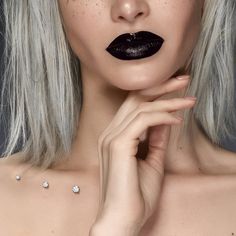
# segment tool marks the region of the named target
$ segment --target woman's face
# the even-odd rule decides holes
[[[149,88],[168,79],[186,64],[199,36],[201,24],[201,19],[204,0],[58,0],[63,20],[66,36],[74,52],[78,57],[81,63],[82,71],[86,72],[87,76],[93,79],[100,80],[111,85],[124,90],[132,90]],[[149,31],[162,37],[164,41],[161,48],[154,55],[140,59],[126,60],[119,59],[111,55],[106,49],[111,42],[118,36],[125,33],[133,33],[140,31]]]

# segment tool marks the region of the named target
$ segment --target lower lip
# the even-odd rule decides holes
[[[123,60],[134,60],[141,59],[152,56],[153,55],[157,53],[160,49],[162,45],[163,44],[157,41],[158,42],[151,42],[134,47],[130,47],[126,45],[121,45],[118,47],[107,48],[106,50],[113,56],[116,58]]]

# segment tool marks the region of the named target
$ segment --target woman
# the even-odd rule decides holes
[[[18,1],[8,0],[4,2],[6,28],[6,69],[3,86],[2,105],[8,105],[11,113],[6,150],[0,164],[1,191],[0,198],[0,235],[89,235],[138,236],[200,235],[219,236],[236,234],[236,154],[219,146],[221,138],[233,136],[235,129],[235,118],[233,61],[235,0],[183,0],[179,1],[165,0],[129,0],[97,1],[67,0]]]

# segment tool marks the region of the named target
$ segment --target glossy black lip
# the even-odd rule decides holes
[[[119,36],[114,40],[111,43],[106,49],[111,55],[119,59],[124,60],[129,60],[140,59],[154,55],[161,47],[164,41],[164,39],[160,36],[150,32],[146,31],[139,31],[139,32],[131,34],[130,33],[126,33]]]

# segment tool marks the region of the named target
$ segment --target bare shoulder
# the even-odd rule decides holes
[[[13,168],[17,166],[18,165],[19,165],[22,155],[19,151],[18,153],[16,153],[6,158],[7,157],[1,157],[0,160],[0,171],[3,171],[9,168]]]
[[[28,191],[19,184],[16,179],[16,174],[17,176],[19,170],[24,167],[24,164],[20,164],[21,156],[19,152],[8,157],[4,157],[0,158],[0,188],[1,192],[0,197],[0,235],[29,235],[29,232],[23,226],[28,227],[27,223],[25,219],[26,213],[29,209],[29,197],[27,198]],[[14,228],[12,226],[14,221]]]
[[[4,214],[8,208],[9,210],[10,205],[17,200],[16,196],[18,195],[18,191],[17,193],[16,190],[15,176],[18,168],[17,168],[20,158],[21,154],[17,153],[6,158],[4,157],[0,158],[0,187],[1,191],[0,198],[0,207],[2,214],[4,211]],[[0,212],[0,220],[3,220],[3,216]]]
[[[236,235],[235,225],[236,219],[236,206],[235,202],[236,196],[236,175],[181,175],[169,174],[164,178],[163,190],[160,201],[156,210],[152,217],[147,222],[143,228],[140,236],[175,235],[175,236],[200,235],[212,235],[216,236],[229,235]]]
[[[22,155],[19,151],[19,153],[16,153],[6,158],[7,157],[1,157],[0,160],[0,186],[2,190],[4,189],[4,186],[8,186],[13,182],[12,180],[14,179],[17,172],[20,168],[23,168],[24,164],[21,164],[21,159]],[[2,192],[4,191],[0,191],[2,196]]]

